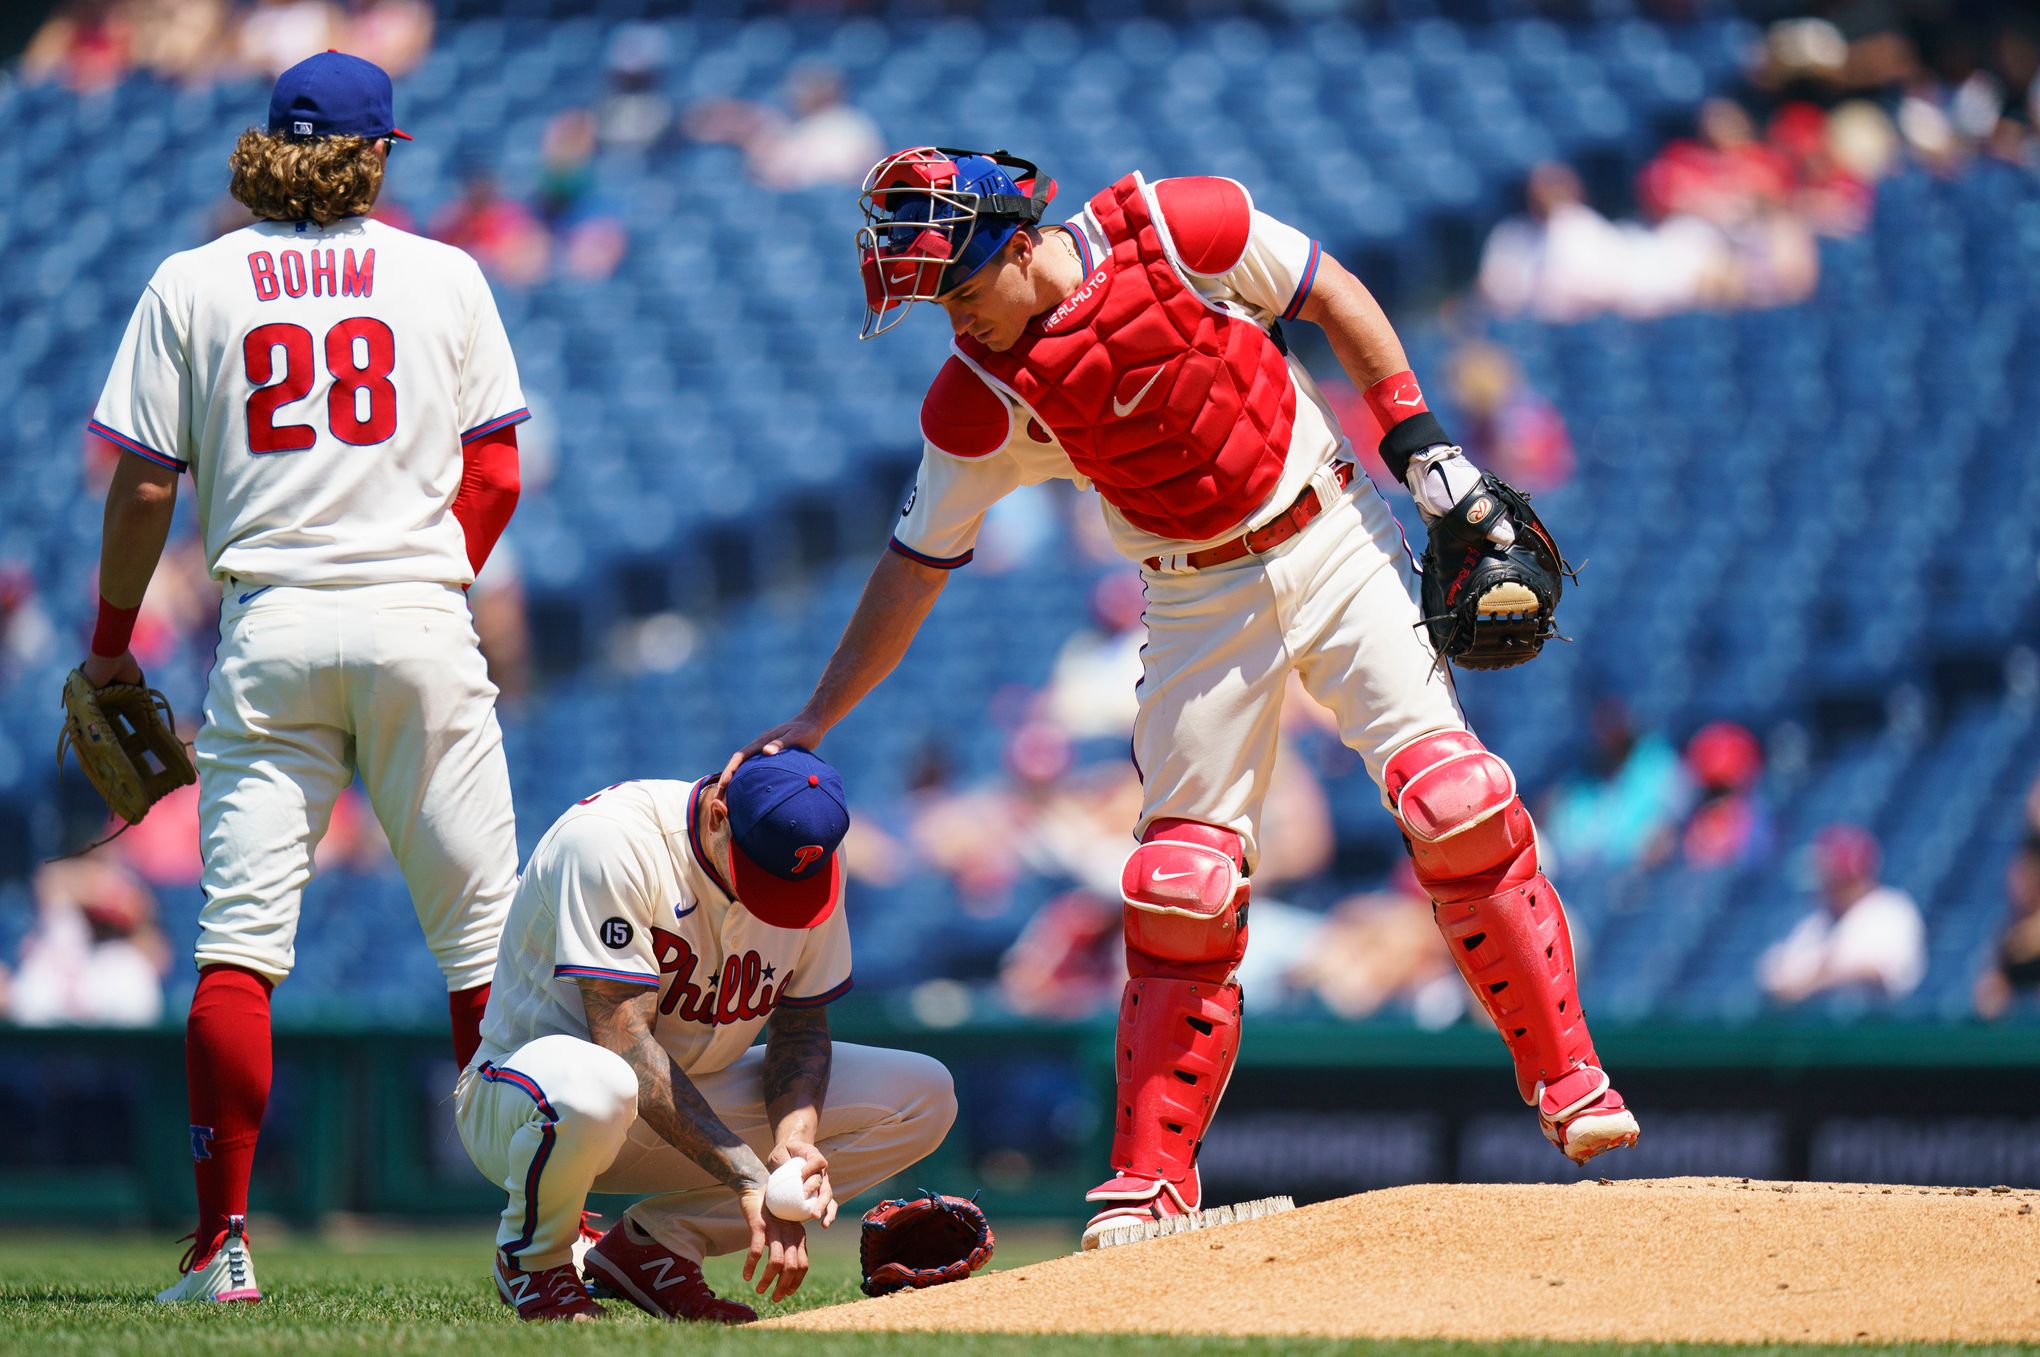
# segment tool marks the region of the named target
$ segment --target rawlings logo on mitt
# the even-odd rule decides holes
[[[995,1242],[986,1217],[974,1200],[924,1191],[919,1196],[884,1201],[863,1216],[860,1248],[864,1293],[875,1297],[908,1288],[921,1288],[964,1279],[990,1259]]]
[[[56,754],[60,771],[66,751],[74,747],[85,776],[113,813],[132,825],[140,822],[154,804],[175,789],[195,782],[197,777],[190,755],[175,733],[173,714],[162,692],[139,685],[114,684],[96,689],[80,668],[72,670],[65,680],[62,699],[66,715]]]
[[[1423,618],[1438,653],[1462,669],[1487,670],[1516,666],[1536,657],[1546,640],[1557,634],[1554,621],[1565,577],[1572,572],[1526,497],[1490,473],[1483,474],[1481,487],[1431,526],[1422,569]],[[1515,541],[1507,548],[1497,547],[1484,532],[1498,509],[1515,527]]]

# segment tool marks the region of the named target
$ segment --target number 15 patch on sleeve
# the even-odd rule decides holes
[[[620,917],[611,917],[602,923],[600,933],[603,944],[613,950],[623,950],[630,946],[634,937],[634,930],[628,921]]]

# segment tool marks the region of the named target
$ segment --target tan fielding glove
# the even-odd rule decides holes
[[[162,692],[139,685],[115,684],[96,689],[79,668],[66,677],[62,699],[66,714],[57,752],[60,771],[66,750],[75,746],[81,769],[113,813],[132,825],[140,822],[154,804],[175,789],[195,782],[198,776],[188,751],[175,733],[174,716]]]

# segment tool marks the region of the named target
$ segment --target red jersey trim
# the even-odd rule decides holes
[[[1180,261],[1188,271],[1204,276],[1219,276],[1239,265],[1248,247],[1252,221],[1252,203],[1244,187],[1233,180],[1212,176],[1164,179],[1154,184],[1155,198]]]

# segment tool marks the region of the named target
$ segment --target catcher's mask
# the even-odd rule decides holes
[[[888,155],[867,174],[859,199],[866,223],[856,234],[867,307],[859,338],[868,339],[898,324],[914,302],[931,300],[962,284],[998,253],[1017,230],[1038,223],[1057,186],[1032,164],[1001,151],[983,152],[923,146]]]

